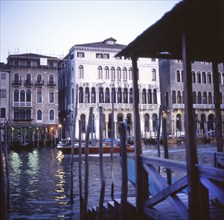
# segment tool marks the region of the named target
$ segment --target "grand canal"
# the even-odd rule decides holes
[[[62,152],[52,147],[42,147],[27,151],[19,151],[21,152],[10,151],[8,159],[10,184],[10,206],[9,219],[79,219],[79,195],[78,191],[79,187],[78,182],[78,157],[74,157],[74,205],[72,206],[70,202],[70,163],[71,159],[70,155],[63,155]],[[98,204],[100,189],[100,178],[99,157],[95,156],[91,156],[89,159],[89,205],[90,207]],[[109,156],[105,156],[103,159],[104,163],[104,172],[106,179],[106,186],[105,199],[110,200],[110,188],[112,180],[111,173],[111,160]],[[216,150],[214,146],[200,146],[198,149],[200,163],[208,164],[212,164],[213,152]],[[119,197],[121,189],[121,171],[119,159],[119,155],[114,155],[114,169],[115,197]],[[183,146],[170,146],[170,157],[174,159],[184,160],[185,155]],[[157,152],[155,146],[151,146],[144,149],[145,154],[157,155]],[[129,182],[129,195],[134,195],[134,190],[131,184]],[[83,157],[82,168],[83,184],[84,182],[84,169],[85,163]]]

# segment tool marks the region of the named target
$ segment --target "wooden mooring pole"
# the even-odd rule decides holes
[[[99,151],[100,167],[100,171],[101,187],[100,194],[99,205],[98,220],[103,220],[104,216],[103,215],[103,206],[105,191],[105,184],[106,186],[105,178],[103,170],[103,146],[102,142],[103,138],[103,107],[101,106],[99,106]]]

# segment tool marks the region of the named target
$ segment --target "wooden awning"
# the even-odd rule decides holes
[[[183,30],[188,34],[188,53],[190,60],[199,61],[206,61],[210,62],[215,61],[219,63],[224,61],[224,2],[220,0],[212,1],[193,1],[189,0],[178,3],[172,10],[168,12],[158,21],[147,29],[126,47],[115,56],[118,57],[122,56],[127,57],[148,57],[157,58],[178,59],[182,59],[182,48],[181,41]]]

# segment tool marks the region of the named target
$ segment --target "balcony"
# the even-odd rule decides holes
[[[36,80],[35,86],[40,87],[44,86],[44,80],[38,80],[37,82]]]
[[[22,82],[21,80],[15,80],[12,82],[12,86],[21,86]]]
[[[56,86],[56,83],[53,81],[49,81],[47,84],[47,86],[51,87]]]
[[[25,80],[24,82],[24,86],[29,87],[33,86],[33,83],[29,80]]]
[[[30,108],[32,107],[32,102],[13,102],[13,107],[17,108],[21,107],[25,107]]]

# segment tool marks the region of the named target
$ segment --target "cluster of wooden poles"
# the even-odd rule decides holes
[[[8,162],[8,154],[7,150],[8,146],[8,138],[7,133],[8,123],[6,122],[5,124],[0,127],[0,219],[8,219],[9,207],[9,181]],[[4,135],[4,143],[2,140],[2,132]]]
[[[81,131],[79,134],[79,156],[78,165],[79,173],[78,171],[79,187],[80,213],[80,219],[88,219],[88,204],[89,182],[89,137],[91,130],[91,121],[93,114],[93,108],[90,106],[89,113],[88,123],[87,127],[85,145],[85,154],[84,158],[85,162],[84,177],[84,188],[83,190],[82,175],[82,158],[81,135]],[[127,165],[126,140],[126,129],[124,123],[120,123],[119,127],[121,151],[120,150],[121,160],[122,183],[121,190],[121,204],[120,215],[123,216],[125,215],[126,206],[127,202],[128,182]],[[100,174],[101,186],[99,200],[98,218],[99,220],[103,219],[103,205],[104,201],[105,191],[106,182],[103,169],[103,107],[99,106],[99,154]],[[74,148],[74,137],[72,137],[71,163],[71,178],[70,201],[72,205],[74,203],[73,182],[73,176],[74,178],[73,170],[73,166],[74,160],[73,162]],[[112,177],[111,190],[111,199],[114,199],[114,178],[113,155],[113,127],[112,130],[111,155],[110,153],[111,161],[111,173]],[[75,121],[74,119],[72,134],[74,134],[75,125]],[[81,121],[79,121],[79,128],[81,128]]]

